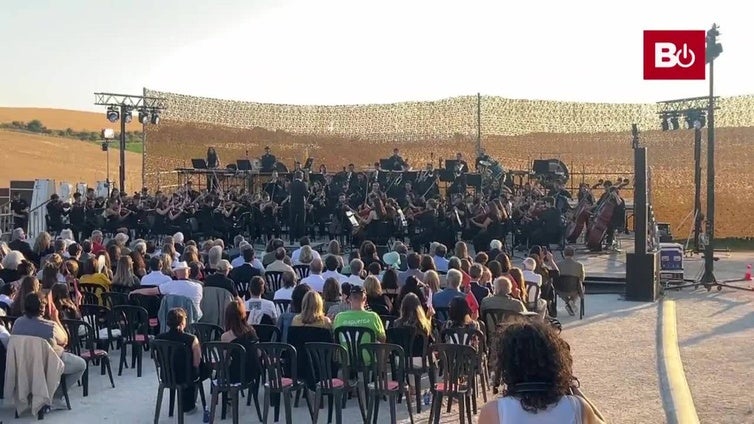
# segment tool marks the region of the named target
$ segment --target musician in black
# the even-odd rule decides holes
[[[290,216],[290,228],[289,235],[291,244],[305,235],[306,210],[305,206],[308,193],[308,189],[306,185],[303,181],[303,173],[299,171],[294,173],[294,179],[291,183],[289,188],[290,194],[289,206]]]
[[[275,169],[275,165],[277,161],[275,156],[271,154],[269,146],[266,146],[264,150],[265,154],[260,157],[261,172],[271,172]]]
[[[568,201],[572,198],[571,193],[565,189],[562,181],[556,179],[553,184],[548,194],[548,197],[552,197],[554,200],[554,205],[556,209],[562,213],[564,213],[571,209],[570,205]]]
[[[86,223],[86,216],[85,203],[83,202],[81,193],[77,192],[72,196],[74,200],[69,213],[69,220],[72,232],[76,241],[81,241]]]
[[[22,198],[20,192],[15,192],[11,204],[11,209],[13,217],[14,228],[26,228],[28,221],[29,210],[29,206],[25,199]]]
[[[487,162],[488,164],[492,162],[491,157],[487,155],[485,150],[481,148],[475,162],[475,168],[479,173],[482,163],[483,162]]]
[[[534,245],[539,245],[560,244],[563,238],[565,227],[563,223],[561,211],[555,205],[555,200],[551,197],[544,198],[545,208],[536,220],[532,223],[532,229],[529,240],[529,244]]]
[[[393,149],[393,154],[390,158],[390,163],[391,169],[389,170],[396,171],[405,171],[409,169],[408,163],[400,156],[398,147]]]
[[[463,158],[463,157],[462,153],[458,152],[456,155],[456,164],[454,172],[455,171],[456,175],[464,174],[468,172],[469,172],[469,168],[468,164]]]
[[[220,167],[220,163],[219,158],[216,152],[214,147],[209,147],[207,151],[206,157],[207,167],[209,169],[214,169]]]
[[[608,247],[613,245],[616,231],[625,226],[625,201],[620,196],[617,187],[613,186],[612,182],[608,180],[603,183],[604,191],[597,204],[596,210],[598,214],[601,206],[608,201],[615,201],[616,203],[605,234],[605,242]]]
[[[46,206],[47,212],[47,223],[48,227],[52,232],[59,233],[63,228],[63,217],[65,213],[63,209],[63,203],[57,194],[53,194],[50,199]]]

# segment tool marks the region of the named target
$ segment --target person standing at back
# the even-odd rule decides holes
[[[305,229],[305,224],[306,216],[305,203],[308,192],[307,186],[303,181],[303,175],[301,171],[295,171],[294,178],[290,185],[290,243],[293,244],[295,240],[304,235]]]

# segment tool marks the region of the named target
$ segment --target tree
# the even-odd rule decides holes
[[[73,136],[74,134],[74,130],[71,128],[67,128],[65,131],[65,135],[69,137]]]
[[[41,121],[35,119],[26,124],[26,129],[32,132],[42,132],[46,129],[43,125]]]

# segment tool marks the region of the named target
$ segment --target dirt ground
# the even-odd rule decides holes
[[[43,125],[50,129],[63,130],[70,128],[76,131],[98,131],[105,128],[111,128],[119,130],[119,123],[110,123],[105,116],[106,107],[102,107],[102,113],[89,112],[59,109],[41,108],[18,108],[0,107],[0,123],[8,123],[14,121],[19,121],[28,122],[36,119],[41,121]],[[134,117],[133,121],[127,125],[127,131],[142,131],[142,126]]]
[[[10,180],[54,179],[56,183],[65,182],[73,183],[84,182],[92,186],[98,181],[105,181],[107,171],[107,155],[98,144],[70,139],[0,130],[0,187],[8,187]],[[141,185],[142,156],[136,153],[126,152],[126,169],[127,173],[126,188],[130,191],[138,191]],[[116,149],[110,149],[110,179],[118,181],[118,153]]]

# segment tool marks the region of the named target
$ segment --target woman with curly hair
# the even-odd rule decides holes
[[[501,397],[488,403],[481,409],[478,424],[501,424],[505,423],[528,424],[571,423],[600,424],[604,422],[598,411],[583,395],[575,385],[572,373],[572,359],[569,346],[554,330],[552,326],[541,320],[520,319],[512,322],[501,329],[496,348],[496,374],[500,376],[506,388]]]

